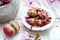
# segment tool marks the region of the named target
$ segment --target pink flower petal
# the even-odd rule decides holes
[[[52,2],[53,4],[55,0],[47,0],[48,4],[51,5],[52,5]]]
[[[31,25],[30,30],[31,32],[33,27]]]
[[[35,0],[27,0],[26,2],[25,0],[25,5],[30,6],[28,7],[32,7],[34,4]]]

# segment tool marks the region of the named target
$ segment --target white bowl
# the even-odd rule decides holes
[[[17,0],[19,1],[13,0],[8,4],[0,6],[0,23],[5,22],[6,22],[15,18],[17,14],[19,7],[19,2],[21,1]]]
[[[42,27],[38,27],[37,29],[37,27],[33,27],[32,30],[37,31],[43,30],[51,28],[54,23],[55,17],[51,11],[52,10],[48,10],[50,9],[43,7],[39,7],[45,10],[47,13],[48,11],[48,15],[52,18],[50,23]],[[24,13],[22,16],[22,20],[24,25],[29,29],[31,29],[31,25],[30,25],[26,22],[25,18],[27,14],[27,12],[30,8],[26,9],[25,9],[23,13]]]

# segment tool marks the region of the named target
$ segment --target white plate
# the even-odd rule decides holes
[[[47,8],[38,6],[36,7],[39,7],[43,9],[48,12],[48,15],[52,18],[50,23],[46,25],[43,27],[38,27],[40,28],[33,27],[32,30],[37,31],[43,30],[51,28],[54,23],[55,17],[52,12],[52,11]],[[21,12],[23,24],[29,29],[31,29],[31,25],[28,24],[25,20],[25,18],[27,14],[27,11],[31,8],[26,7],[22,9],[24,10],[22,11],[21,9],[22,14]],[[34,5],[34,7],[35,7],[35,6]]]

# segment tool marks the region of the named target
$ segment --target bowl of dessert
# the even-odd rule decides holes
[[[54,23],[55,18],[52,12],[50,12],[52,11],[47,8],[43,7],[31,7],[33,8],[29,8],[25,13],[22,18],[23,23],[28,29],[38,31],[47,29],[51,28]]]
[[[14,0],[0,0],[0,23],[8,22],[9,21],[15,18],[16,17],[19,6],[19,0],[18,1]]]

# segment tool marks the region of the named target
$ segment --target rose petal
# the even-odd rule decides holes
[[[55,0],[47,0],[48,4],[51,5],[52,5],[52,2],[53,4]]]
[[[28,18],[30,19],[26,19],[26,22],[30,24],[31,23],[35,20],[32,18]]]

